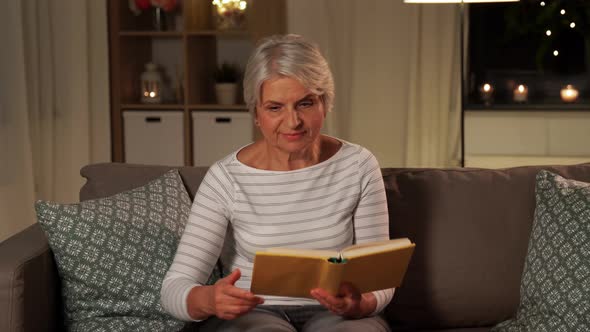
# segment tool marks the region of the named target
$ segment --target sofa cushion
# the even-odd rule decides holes
[[[520,304],[516,317],[498,325],[492,330],[497,332],[542,331],[590,331],[590,184],[566,179],[558,175],[542,170],[537,176],[536,193],[536,206],[534,222],[529,244],[521,283]]]
[[[141,187],[105,198],[86,201],[76,204],[60,204],[48,202],[37,202],[36,207],[39,221],[48,238],[50,246],[55,256],[62,284],[62,292],[65,304],[66,323],[71,331],[126,331],[130,330],[161,331],[176,331],[183,327],[183,323],[169,316],[160,306],[160,289],[163,278],[172,261],[190,211],[191,202],[177,171],[170,171]],[[107,326],[96,330],[94,326]]]
[[[416,248],[403,282],[386,311],[387,317],[396,330],[438,329],[494,325],[511,317],[515,314],[519,301],[519,288],[535,206],[535,176],[541,169],[545,168],[569,178],[590,182],[590,164],[550,167],[521,167],[495,170],[481,169],[384,169],[383,174],[387,192],[390,220],[390,236],[395,237],[407,237],[416,243]]]

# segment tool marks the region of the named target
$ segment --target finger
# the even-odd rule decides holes
[[[236,269],[232,271],[230,275],[221,279],[216,283],[218,283],[222,284],[235,285],[236,281],[241,277],[241,271],[238,269]]]
[[[333,296],[325,290],[321,288],[316,288],[311,290],[312,294],[315,294],[320,297],[327,299]]]
[[[233,298],[242,300],[252,302],[259,304],[262,304],[264,301],[261,297],[257,296],[251,292],[243,289],[238,288],[234,286],[230,286],[226,287],[222,287],[222,293],[225,295]]]
[[[360,300],[360,299],[362,295],[358,289],[352,284],[348,282],[344,282],[340,285],[338,294],[343,297],[348,297],[354,300]]]
[[[329,308],[330,305],[325,301],[323,297],[320,296],[315,293],[311,293],[312,297],[313,297],[323,306],[327,308]]]
[[[344,312],[345,304],[340,301],[336,301],[332,302],[327,297],[319,295],[323,292],[319,292],[315,290],[312,290],[311,295],[323,306],[332,312],[336,314],[340,315]],[[327,293],[323,294],[326,295]]]
[[[319,300],[318,298],[319,298],[330,306],[333,306],[338,305],[342,303],[342,298],[334,296],[329,293],[323,289],[319,288],[315,288],[317,289],[312,290],[312,296]]]

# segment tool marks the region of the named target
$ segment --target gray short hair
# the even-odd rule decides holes
[[[243,85],[244,89],[244,98],[248,108],[251,112],[255,112],[257,105],[260,101],[262,84],[272,78],[284,76],[294,78],[313,93],[319,96],[326,111],[331,111],[334,99],[334,84],[332,74],[327,62],[316,45],[306,40],[301,36],[293,34],[286,35],[275,35],[261,40],[250,57],[246,66]]]

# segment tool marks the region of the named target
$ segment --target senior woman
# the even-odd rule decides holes
[[[288,247],[310,249],[340,249],[351,244],[389,239],[386,198],[380,169],[376,158],[363,147],[320,133],[326,115],[332,108],[334,93],[333,78],[327,63],[316,46],[297,35],[272,36],[260,42],[251,56],[246,67],[244,82],[244,96],[263,138],[240,149],[211,166],[195,197],[188,222],[183,234],[174,260],[163,282],[161,295],[163,308],[180,320],[207,320],[202,328],[206,331],[389,331],[387,324],[379,314],[392,298],[394,289],[390,289],[361,294],[353,285],[343,284],[338,295],[332,296],[322,289],[313,289],[310,294],[313,299],[255,295],[249,291],[255,253],[270,247]],[[222,262],[224,277],[213,285],[205,285],[218,259]]]

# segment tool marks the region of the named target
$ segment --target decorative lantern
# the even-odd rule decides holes
[[[155,104],[161,102],[162,84],[162,79],[160,74],[157,69],[157,65],[153,63],[147,63],[145,66],[146,70],[141,74],[141,101],[144,103],[150,103]]]

